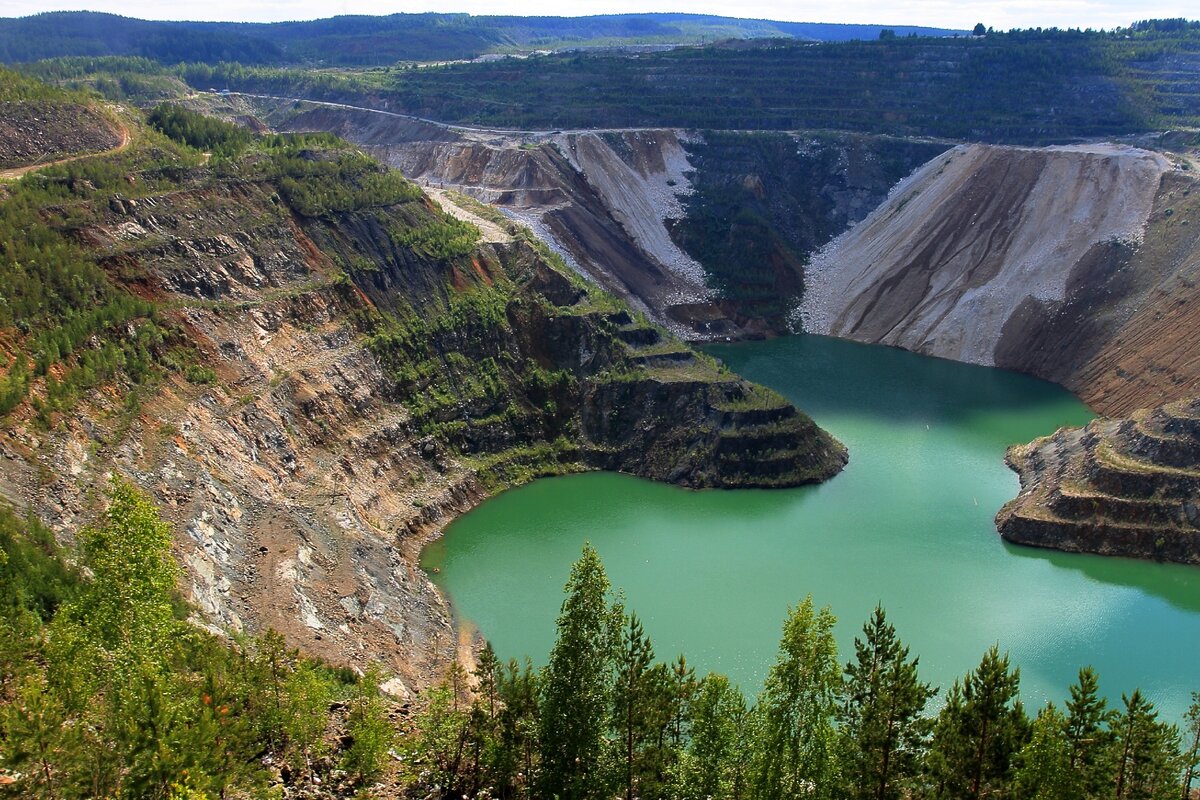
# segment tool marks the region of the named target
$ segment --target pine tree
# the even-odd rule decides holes
[[[1200,692],[1192,692],[1192,703],[1185,715],[1186,731],[1190,737],[1190,745],[1182,757],[1183,761],[1183,777],[1181,783],[1181,800],[1188,800],[1191,795],[1192,786],[1197,766],[1200,766]]]
[[[669,703],[670,708],[668,725],[671,745],[676,751],[681,748],[687,735],[687,722],[690,716],[690,705],[699,685],[694,668],[689,665],[684,655],[680,654],[670,667],[671,697]]]
[[[617,673],[614,691],[613,723],[620,739],[620,750],[621,782],[626,800],[632,800],[635,796],[635,766],[645,741],[646,727],[642,713],[645,709],[645,680],[654,659],[653,650],[636,615],[631,613],[623,629],[620,649],[617,656]]]
[[[768,800],[801,796],[824,798],[835,796],[836,757],[833,721],[841,678],[833,632],[835,619],[827,606],[816,612],[810,595],[796,609],[790,609],[785,623],[777,661],[768,674],[759,703],[759,728],[753,791],[755,796]]]
[[[498,789],[502,798],[523,796],[531,799],[535,778],[535,770],[539,724],[539,694],[537,674],[527,658],[523,669],[514,658],[503,671],[497,671],[497,693],[501,703],[499,718],[499,746],[495,765]]]
[[[603,771],[600,766],[609,715],[613,663],[617,635],[622,617],[619,607],[610,602],[608,580],[598,555],[590,544],[585,544],[580,558],[573,566],[565,589],[567,593],[557,621],[557,637],[541,681],[542,694],[539,745],[541,760],[540,792],[542,796],[570,800],[602,796],[605,789]]]
[[[994,645],[985,654],[979,666],[951,688],[945,705],[937,717],[927,763],[933,796],[946,799],[977,798],[1002,790],[1009,782],[1013,756],[1026,741],[1028,724],[1018,699],[1019,669],[1010,669],[1008,655],[1001,656]]]
[[[507,762],[501,755],[500,726],[499,722],[501,709],[498,685],[500,668],[498,660],[490,643],[486,643],[472,673],[475,687],[468,717],[468,738],[469,762],[465,769],[467,794],[476,797],[485,786],[491,795],[496,791],[502,779],[501,769]]]
[[[1115,734],[1113,745],[1116,768],[1114,794],[1115,800],[1173,800],[1178,790],[1179,739],[1178,730],[1173,726],[1159,722],[1153,704],[1136,689],[1130,696],[1122,696],[1124,708],[1113,726]]]
[[[476,667],[473,672],[476,682],[476,693],[480,700],[485,705],[488,717],[493,720],[499,715],[499,703],[498,684],[500,672],[500,663],[490,642],[486,642],[480,654]]]
[[[290,761],[297,772],[310,780],[313,776],[313,761],[324,753],[326,748],[323,738],[328,722],[328,711],[332,693],[331,681],[313,662],[301,662],[287,678],[284,685],[284,708],[283,727],[288,739]]]
[[[414,719],[413,734],[405,744],[411,755],[406,761],[419,771],[408,777],[436,791],[438,795],[445,797],[463,796],[462,765],[468,735],[469,721],[467,712],[459,707],[455,691],[451,685],[451,680],[449,676],[423,694],[424,706]]]
[[[880,800],[901,797],[906,784],[917,774],[930,726],[922,713],[927,701],[937,692],[918,678],[918,658],[909,659],[909,649],[900,642],[893,626],[887,623],[882,607],[876,606],[873,616],[863,629],[865,638],[855,640],[856,660],[846,665],[842,707],[840,713],[840,732],[843,740],[844,776],[847,797]]]
[[[1109,757],[1111,736],[1108,725],[1112,715],[1106,708],[1106,701],[1099,693],[1097,675],[1090,666],[1080,669],[1076,684],[1070,687],[1066,710],[1065,732],[1070,754],[1070,769],[1078,778],[1079,797],[1097,797],[1108,791],[1112,784],[1112,763]]]
[[[69,724],[70,715],[54,692],[47,689],[40,674],[29,677],[19,685],[11,702],[0,705],[0,729],[5,735],[0,738],[0,762],[8,768],[28,775],[23,788],[30,798],[54,798],[62,796],[62,784],[66,782],[69,763],[79,751],[83,732],[77,726]]]
[[[352,741],[343,756],[342,767],[360,784],[370,783],[382,773],[387,752],[394,740],[394,730],[387,719],[385,702],[381,694],[382,673],[378,665],[372,665],[358,682],[351,700],[350,712],[347,721],[347,732]]]

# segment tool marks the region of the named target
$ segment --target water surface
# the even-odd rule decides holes
[[[903,351],[806,336],[709,348],[736,371],[781,391],[850,448],[850,463],[842,474],[823,485],[792,490],[694,492],[621,475],[598,473],[542,480],[494,498],[460,519],[425,553],[425,565],[450,595],[459,614],[480,628],[503,658],[529,656],[541,663],[549,650],[566,575],[584,540],[594,543],[628,606],[640,614],[661,658],[683,654],[702,671],[722,671],[752,695],[772,663],[785,610],[809,594],[836,614],[843,661],[851,657],[853,639],[878,601],[921,661],[923,678],[945,687],[975,665],[986,648],[997,641],[1022,669],[1022,696],[1029,708],[1064,696],[1080,665],[1095,665],[1111,699],[1140,686],[1171,719],[1178,719],[1200,681],[1200,569],[1050,552],[1005,545],[995,532],[993,516],[1019,485],[1002,460],[1005,447],[1091,418],[1087,408],[1061,388],[1013,373],[922,357]]]

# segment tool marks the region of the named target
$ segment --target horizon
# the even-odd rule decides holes
[[[396,7],[378,0],[342,0],[336,6],[314,0],[232,3],[227,0],[185,0],[171,5],[165,15],[161,4],[147,0],[94,0],[81,5],[77,0],[0,0],[0,17],[14,18],[52,12],[89,11],[148,21],[258,23],[315,21],[343,16],[389,16],[397,14],[463,14],[475,17],[580,17],[637,14],[686,14],[772,22],[893,27],[925,27],[969,31],[977,22],[1000,31],[1018,28],[1045,28],[1112,29],[1150,18],[1192,18],[1171,2],[1142,3],[1129,0],[1070,0],[1049,9],[1034,0],[1005,3],[982,1],[954,3],[949,0],[910,0],[887,4],[878,0],[853,0],[843,6],[841,19],[823,19],[829,6],[810,2],[784,4],[774,0],[749,0],[731,6],[708,1],[697,4],[686,0],[667,0],[653,11],[627,9],[613,0],[572,0],[568,3],[545,0],[463,0],[454,8],[437,7],[436,0],[418,0]]]

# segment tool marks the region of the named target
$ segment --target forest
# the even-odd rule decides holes
[[[582,51],[415,68],[399,63],[347,69],[303,68],[259,62],[243,55],[191,57],[181,50],[171,65],[150,57],[110,57],[87,50],[65,50],[66,56],[20,65],[28,74],[63,85],[97,89],[110,98],[151,104],[191,89],[219,89],[356,104],[461,124],[542,130],[567,128],[670,127],[717,130],[834,130],[1018,144],[1056,143],[1084,137],[1121,135],[1197,124],[1200,99],[1195,82],[1187,78],[1200,62],[1200,28],[1183,20],[1153,20],[1110,31],[1034,29],[967,37],[898,36],[815,45],[794,40],[764,39],[635,55]]]
[[[942,691],[920,680],[919,663],[878,606],[855,640],[853,657],[843,663],[833,634],[835,616],[808,596],[786,612],[777,659],[757,695],[748,696],[721,674],[698,675],[683,656],[669,662],[659,660],[638,618],[612,590],[598,553],[586,543],[566,582],[555,642],[544,666],[499,661],[488,644],[470,673],[455,662],[441,683],[403,705],[379,691],[386,672],[374,664],[359,670],[303,658],[274,633],[214,635],[188,622],[189,610],[177,591],[178,569],[170,553],[171,533],[150,500],[118,479],[108,488],[108,509],[98,524],[77,532],[75,551],[61,552],[47,528],[7,511],[0,513],[0,701],[0,796],[32,798],[128,797],[184,799],[279,796],[282,787],[311,790],[310,796],[485,798],[928,798],[1149,799],[1187,797],[1198,765],[1200,694],[1186,716],[1184,729],[1159,719],[1152,703],[1135,688],[1110,707],[1091,668],[1083,667],[1065,703],[1027,711],[1020,699],[1020,670],[994,645],[967,675]]]
[[[0,61],[31,61],[68,55],[102,56],[106,55],[139,56],[170,64],[186,61],[237,61],[258,65],[361,66],[391,65],[397,61],[459,59],[516,49],[648,44],[678,44],[746,37],[792,37],[813,42],[877,37],[882,26],[817,23],[790,23],[688,14],[611,14],[583,17],[533,17],[475,16],[459,13],[404,13],[381,16],[346,15],[300,22],[256,23],[151,21],[91,12],[53,12],[0,21]],[[900,34],[949,35],[963,31],[902,26],[892,28]]]

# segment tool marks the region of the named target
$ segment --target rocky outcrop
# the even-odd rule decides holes
[[[882,200],[893,183],[947,145],[857,135],[761,133],[701,133],[672,130],[548,131],[490,131],[437,124],[395,114],[321,103],[298,104],[257,99],[258,112],[281,130],[328,130],[359,144],[416,181],[436,189],[453,189],[500,208],[531,226],[583,274],[686,339],[707,340],[778,334],[790,330],[789,313],[803,290],[802,269],[809,253],[861,219]]]
[[[1064,429],[1030,444],[1011,447],[1006,460],[1020,475],[1022,493],[999,512],[996,523],[1002,536],[1011,542],[1055,549],[1200,564],[1200,399],[1167,405],[1123,419],[1098,419],[1084,428]]]
[[[845,464],[845,450],[783,399],[734,376],[577,278],[540,244],[514,231],[472,249],[437,244],[459,234],[424,196],[389,205],[339,199],[342,210],[315,210],[288,202],[296,188],[261,176],[250,161],[244,175],[177,169],[147,192],[89,203],[74,233],[116,282],[155,304],[158,324],[212,371],[179,369],[144,387],[117,385],[92,393],[42,431],[28,406],[17,409],[0,435],[0,493],[50,522],[64,535],[89,519],[108,473],[124,473],[150,494],[176,528],[175,555],[186,569],[185,588],[203,623],[225,630],[277,628],[295,645],[337,663],[385,662],[397,676],[396,691],[423,686],[454,656],[459,643],[446,602],[416,565],[420,548],[443,524],[496,490],[542,475],[594,468],[617,469],[692,486],[778,486],[824,480]],[[327,157],[304,151],[300,164]]]
[[[1113,144],[1031,149],[971,145],[938,157],[894,189],[890,198],[863,223],[830,245],[809,269],[803,316],[810,331],[899,346],[931,355],[1025,371],[1068,387],[1101,412],[1116,414],[1193,396],[1200,392],[1200,360],[1185,340],[1196,305],[1190,301],[1200,263],[1197,180],[1186,156],[1171,156]]]
[[[993,365],[1004,325],[1025,299],[1064,301],[1071,271],[1101,242],[1139,241],[1167,162],[1163,157],[1148,152],[1116,148],[1034,150],[973,145],[960,147],[932,161],[893,191],[892,196],[868,221],[840,240],[810,272],[810,290],[804,303],[813,331],[888,344],[965,362]]]
[[[697,322],[690,309],[711,299],[703,268],[672,241],[665,221],[682,216],[679,197],[688,191],[688,163],[677,132],[652,130],[591,133],[484,131],[436,124],[383,112],[316,103],[297,104],[259,99],[255,108],[277,129],[291,131],[330,131],[360,145],[413,180],[437,190],[452,189],[498,207],[529,226],[582,274],[680,335],[691,338],[738,336],[738,328],[719,309]]]

